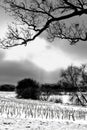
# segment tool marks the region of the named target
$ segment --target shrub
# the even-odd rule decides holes
[[[32,99],[38,99],[39,97],[39,86],[37,82],[31,79],[24,79],[20,81],[19,81],[17,86],[16,87],[16,91],[18,99],[19,98]]]
[[[39,97],[40,100],[43,101],[47,101],[48,100],[48,96],[47,93],[42,92]]]

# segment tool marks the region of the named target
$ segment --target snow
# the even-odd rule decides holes
[[[14,92],[0,91],[0,97],[11,98],[16,98],[16,93]]]
[[[48,118],[48,120],[32,118],[23,118],[25,117],[19,118],[12,118],[11,116],[11,119],[9,115],[9,117],[5,116],[0,116],[0,130],[79,130],[77,129],[82,130],[87,130],[87,120],[84,124],[84,121],[79,121],[78,119],[78,122],[69,121],[55,120],[49,120]],[[14,96],[15,96],[15,93],[13,97],[12,93],[9,93],[5,92],[7,93],[2,93],[2,96],[0,92],[0,95],[1,97],[5,97],[2,99],[6,100],[6,98],[10,98],[7,100],[12,101],[16,102],[15,101],[18,103],[24,103],[24,102],[26,103],[31,102],[29,103],[33,103],[35,102],[28,100],[30,101],[24,100],[20,100],[22,99],[17,100]],[[72,109],[73,108],[75,110],[79,110],[86,111],[87,109],[87,108],[78,107],[70,106],[66,106],[58,104],[50,103],[50,106],[48,107],[52,106],[52,108],[56,107],[56,105],[63,109],[63,108],[67,107],[66,108]],[[47,102],[43,102],[43,103],[46,107],[48,104]],[[41,104],[42,104],[42,102],[36,101],[35,101],[38,105],[38,103]],[[7,101],[7,104],[13,104],[10,102],[8,103]],[[4,101],[2,102],[3,104],[4,102]],[[1,105],[1,101],[0,104]]]
[[[87,130],[87,125],[83,125],[71,123],[66,122],[66,123],[57,122],[51,121],[44,121],[36,120],[32,119],[34,120],[26,119],[28,120],[22,119],[3,119],[1,120],[0,121],[0,130],[79,130],[77,129],[82,130]]]

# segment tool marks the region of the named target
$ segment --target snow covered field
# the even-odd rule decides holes
[[[87,130],[87,125],[83,125],[71,123],[66,122],[66,123],[55,122],[51,121],[45,121],[35,120],[31,120],[27,119],[29,120],[21,119],[1,119],[0,122],[0,130]]]
[[[0,130],[87,130],[87,124],[85,124],[87,123],[83,124],[80,122],[78,122],[78,124],[72,122],[68,122],[67,120],[67,122],[55,121],[43,120],[37,119],[39,120],[35,119],[31,119],[27,118],[29,119],[25,118],[27,119],[19,118],[2,118],[1,116],[0,123]],[[3,97],[13,99],[15,99],[15,95],[16,97],[15,93],[11,92],[13,93],[4,92],[0,92],[0,96]],[[21,102],[23,101],[19,99]]]
[[[11,98],[16,98],[16,93],[14,92],[7,92],[5,91],[1,92],[0,90],[0,97]]]

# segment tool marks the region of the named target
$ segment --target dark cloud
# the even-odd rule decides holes
[[[33,63],[25,61],[23,62],[14,62],[2,61],[0,64],[0,84],[8,83],[12,83],[15,84],[20,80],[26,78],[31,78],[38,81],[39,82],[43,82],[41,83],[47,82],[52,83],[52,80],[54,83],[56,79],[57,81],[57,78],[53,77],[53,73],[52,75],[47,75],[47,72],[46,72],[39,68],[34,65]]]
[[[37,76],[35,71],[32,71],[36,69],[35,68],[33,64],[32,66],[30,62],[28,65],[29,66],[26,70],[26,63],[24,64],[23,62],[17,63],[19,62],[12,62],[4,61],[6,62],[1,62],[0,65],[0,79],[4,79],[2,80],[6,82],[5,80],[7,80],[7,82],[13,82],[12,81],[14,78],[16,83],[17,80],[18,82],[18,78],[19,79],[27,77],[36,79]],[[9,81],[8,80],[9,78]]]

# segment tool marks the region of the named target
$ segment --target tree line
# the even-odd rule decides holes
[[[4,85],[0,85],[0,91],[6,91],[11,92],[15,91],[15,87],[17,86],[10,84],[2,84]]]
[[[24,98],[28,96],[29,95],[33,94],[34,90],[36,94],[37,93],[42,92],[49,94],[47,93],[52,93],[67,92],[79,92],[77,91],[86,92],[87,90],[87,67],[86,65],[82,65],[79,67],[71,65],[66,68],[67,69],[62,69],[60,75],[60,77],[57,83],[52,83],[54,84],[47,83],[41,84],[35,80],[29,78],[25,79],[19,81],[16,86],[14,85],[9,85],[11,84],[7,85],[9,84],[0,85],[0,91],[16,91],[16,92],[19,96],[20,97],[24,97]]]
[[[62,92],[66,92],[67,94],[67,92],[74,93],[79,92],[83,93],[81,92],[86,92],[87,90],[87,74],[86,65],[83,65],[79,67],[71,65],[72,66],[70,66],[64,70],[61,70],[60,78],[58,82],[53,84],[49,84],[45,83],[46,84],[41,84],[32,79],[24,79],[18,82],[17,86],[16,87],[16,92],[18,96],[19,97],[37,99],[41,93],[46,93],[47,95],[52,94],[58,94]]]

